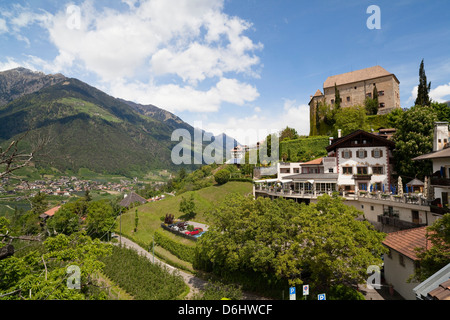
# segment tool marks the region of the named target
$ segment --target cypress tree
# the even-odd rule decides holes
[[[415,105],[425,106],[429,106],[431,102],[429,96],[429,94],[431,86],[431,82],[427,83],[427,78],[425,73],[424,64],[424,60],[422,60],[420,65],[419,74],[419,83],[417,97],[415,103]]]
[[[340,109],[340,106],[341,102],[340,93],[338,89],[337,90],[337,86],[335,82],[335,109]]]

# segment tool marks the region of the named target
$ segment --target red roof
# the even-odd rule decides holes
[[[53,216],[61,207],[62,206],[59,206],[55,207],[45,212],[45,214],[49,216]]]
[[[319,159],[315,159],[305,163],[302,163],[302,167],[304,165],[321,165],[323,161],[323,158],[317,158]]]
[[[422,227],[416,228],[390,233],[388,234],[383,242],[383,244],[392,249],[408,257],[413,260],[417,260],[417,253],[415,248],[424,248],[428,249],[432,247],[431,241],[427,240],[426,237],[427,233],[426,226]]]

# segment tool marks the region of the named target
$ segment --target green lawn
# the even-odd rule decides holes
[[[183,215],[179,210],[179,204],[182,197],[189,198],[193,193],[197,211],[196,217],[192,221],[203,223],[207,223],[205,216],[206,213],[211,211],[231,193],[248,194],[252,194],[252,184],[248,182],[230,182],[221,186],[213,186],[195,191],[190,191],[174,197],[169,195],[163,200],[146,204],[130,210],[123,214],[121,220],[121,227],[122,233],[139,243],[149,247],[155,230],[161,229],[161,218],[168,214],[172,214],[177,218]],[[195,242],[191,240],[179,237],[169,232],[162,230],[167,236],[189,246],[195,246]],[[135,210],[138,210],[139,223],[137,233],[134,232],[135,218]],[[118,223],[116,231],[120,232],[120,223]]]

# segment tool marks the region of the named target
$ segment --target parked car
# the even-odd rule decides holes
[[[194,228],[194,230],[192,231],[188,231],[184,233],[187,235],[196,235],[204,231],[203,230],[202,228]]]
[[[196,235],[194,235],[194,237],[198,238],[202,236],[206,231],[202,231],[204,232],[201,232]]]

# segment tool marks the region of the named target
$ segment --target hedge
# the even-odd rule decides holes
[[[155,242],[162,247],[167,250],[180,259],[188,262],[193,263],[195,250],[195,247],[186,246],[171,239],[165,235],[160,230],[156,230],[154,234],[155,238]]]

